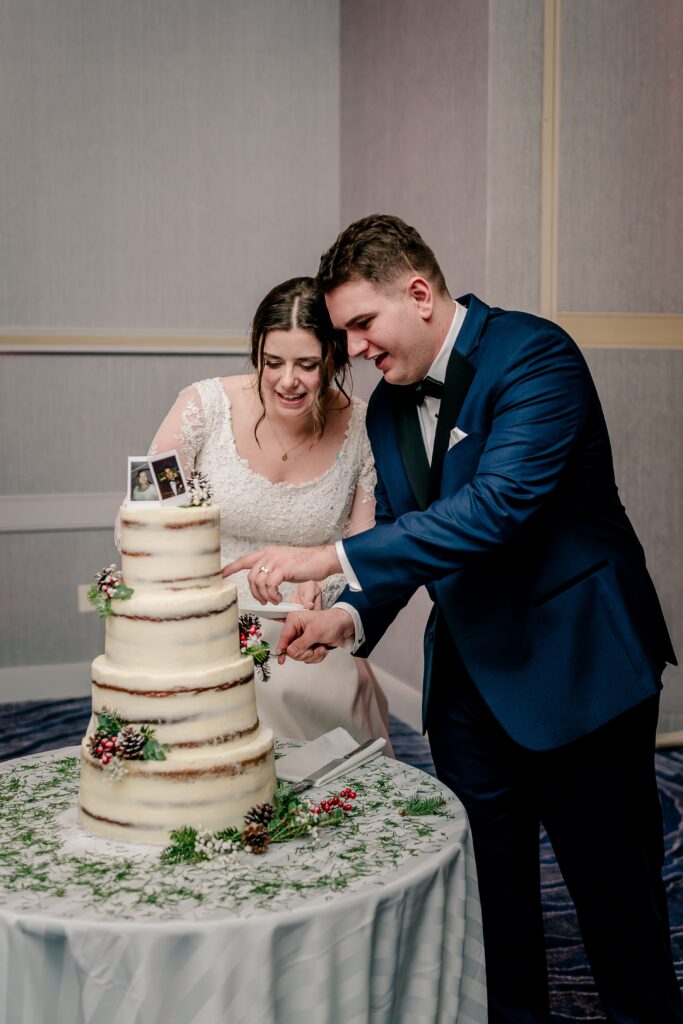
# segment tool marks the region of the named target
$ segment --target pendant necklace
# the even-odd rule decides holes
[[[310,435],[301,439],[301,440],[286,450],[274,429],[270,420],[268,418],[268,422],[271,430],[283,453],[281,457],[282,461],[284,462],[288,461],[288,457],[290,453],[302,445],[305,441],[309,440]],[[313,447],[314,441],[310,447]]]

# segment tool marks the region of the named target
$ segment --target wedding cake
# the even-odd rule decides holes
[[[272,799],[275,788],[273,733],[258,723],[254,686],[254,661],[240,652],[240,632],[236,588],[220,575],[219,508],[213,505],[164,507],[156,505],[125,505],[120,511],[122,572],[104,576],[103,591],[107,605],[105,652],[92,663],[93,719],[81,746],[80,821],[92,834],[135,843],[167,843],[170,831],[187,825],[208,830],[242,826],[247,811]]]

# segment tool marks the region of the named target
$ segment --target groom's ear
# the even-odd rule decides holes
[[[421,318],[426,320],[431,317],[434,307],[434,296],[432,288],[428,281],[424,277],[418,276],[414,276],[407,281],[406,290],[408,296],[415,305]]]

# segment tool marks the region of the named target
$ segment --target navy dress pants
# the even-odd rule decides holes
[[[666,898],[661,873],[663,858],[662,818],[654,768],[654,747],[659,697],[650,698],[587,736],[556,750],[537,752],[520,747],[501,728],[464,670],[448,680],[444,664],[430,708],[427,726],[437,777],[456,793],[467,810],[473,837],[480,891],[486,957],[490,1024],[547,1024],[550,1019],[540,891],[539,826],[544,825],[575,906],[589,961],[608,1021],[618,1024],[683,1024],[683,1004],[673,968]]]

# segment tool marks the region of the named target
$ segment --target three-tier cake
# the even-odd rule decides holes
[[[272,798],[276,784],[272,730],[260,726],[257,714],[252,657],[241,655],[236,588],[220,574],[219,508],[215,506],[160,507],[127,505],[121,509],[122,573],[125,585],[134,591],[128,599],[110,599],[104,652],[92,664],[93,719],[81,747],[80,822],[94,834],[135,843],[166,843],[170,831],[185,825],[211,830],[241,826],[247,810]],[[98,715],[112,715],[132,738],[152,734],[159,759],[144,759],[136,753],[118,765],[126,770],[113,773],[108,756],[98,756]]]

